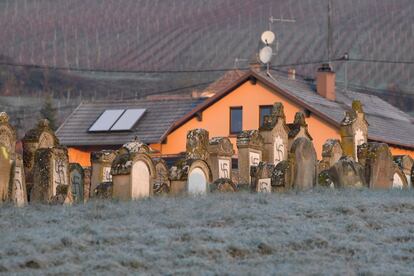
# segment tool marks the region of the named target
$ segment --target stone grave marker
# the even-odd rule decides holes
[[[268,193],[272,192],[272,182],[273,174],[275,167],[275,165],[264,162],[260,162],[257,166],[253,166],[250,171],[251,175],[251,190],[255,192],[262,193]]]
[[[209,158],[208,163],[210,167],[212,172],[213,180],[214,181],[221,178],[230,179],[232,178],[232,156],[234,155],[234,151],[233,146],[229,138],[225,137],[215,137],[210,139],[208,147],[209,154]]]
[[[396,165],[394,166],[395,170],[394,171],[392,184],[392,188],[399,189],[408,188],[408,182],[406,177],[402,170]]]
[[[231,179],[225,178],[220,178],[216,180],[211,184],[211,192],[235,192],[238,190],[237,186]]]
[[[192,160],[189,169],[188,173],[187,186],[187,192],[194,195],[203,194],[207,193],[210,189],[209,184],[212,183],[212,175],[210,169],[208,165],[205,161],[201,160]]]
[[[14,129],[9,123],[9,116],[4,112],[0,112],[0,202],[5,201],[9,199],[9,187],[12,180],[12,166],[14,161],[16,140],[16,134]]]
[[[153,161],[155,168],[156,176],[155,174],[153,189],[154,195],[164,194],[168,194],[170,190],[169,170],[168,169],[167,165],[163,159],[159,158],[154,158]]]
[[[101,150],[103,151],[92,152],[91,155],[92,174],[91,175],[91,197],[93,194],[93,192],[100,183],[107,182],[112,182],[111,167],[114,160],[116,156],[116,152],[113,150]]]
[[[239,178],[239,185],[250,185],[250,168],[253,166],[257,166],[262,159],[262,155],[264,143],[264,139],[260,134],[258,130],[245,130],[240,133],[237,137],[238,158]]]
[[[209,156],[208,148],[209,144],[209,134],[207,130],[203,129],[192,129],[194,130],[190,130],[187,134],[186,149],[186,159],[189,160],[208,160]]]
[[[32,129],[27,132],[22,140],[23,146],[23,159],[25,171],[26,183],[27,191],[30,198],[32,186],[33,188],[33,170],[34,166],[35,154],[38,149],[50,148],[55,147],[59,145],[59,141],[54,132],[50,127],[48,119],[43,119],[38,122],[36,127]]]
[[[20,207],[21,207],[27,204],[27,195],[25,179],[24,170],[23,159],[21,155],[16,153],[15,157],[14,166],[13,181],[13,185],[11,189],[11,200],[14,204],[15,206]]]
[[[70,171],[70,183],[72,192],[73,200],[74,202],[79,203],[83,203],[84,201],[84,170],[80,164],[76,163],[70,163],[69,169]]]
[[[182,159],[178,160],[170,169],[169,173],[170,183],[170,193],[174,195],[184,194],[186,192],[189,166],[186,159]]]
[[[395,170],[395,165],[391,153],[387,144],[374,142],[369,142],[358,146],[358,162],[362,164],[365,168],[365,177],[368,184],[369,188],[380,188],[387,189],[392,188],[393,184],[393,178]]]
[[[394,161],[399,167],[405,175],[406,179],[407,179],[407,183],[409,187],[412,187],[411,175],[411,171],[414,165],[414,162],[412,158],[408,155],[397,155],[399,156],[394,156]]]
[[[359,188],[368,186],[366,182],[365,177],[364,167],[352,158],[348,156],[343,156],[334,164],[327,169],[321,172],[318,177],[318,184],[321,186],[328,186],[337,188],[352,187]]]
[[[84,170],[84,177],[83,182],[84,190],[83,199],[84,197],[84,202],[86,202],[89,200],[91,192],[91,167],[85,167]]]
[[[357,147],[362,144],[367,143],[368,133],[368,123],[365,118],[365,114],[363,110],[362,105],[360,101],[353,101],[352,106],[352,110],[346,113],[344,118],[341,123],[340,131],[342,146],[345,155],[349,156],[353,158],[358,161]]]
[[[313,139],[309,133],[308,130],[308,125],[306,121],[304,113],[298,111],[295,115],[294,122],[291,124],[287,125],[289,129],[288,138],[288,148],[290,152],[290,150],[294,141],[298,138],[303,137],[301,138],[306,138],[312,141]]]
[[[323,146],[322,155],[322,160],[319,162],[318,167],[318,173],[327,170],[331,167],[337,162],[339,161],[342,156],[343,153],[340,141],[336,139],[328,139]]]
[[[308,138],[300,137],[294,141],[290,150],[289,157],[289,165],[291,172],[290,174],[293,188],[299,189],[303,190],[312,188],[315,184],[316,180],[316,167],[317,163],[316,152],[314,148],[313,144]]]
[[[35,154],[35,159],[33,173],[34,184],[31,193],[31,201],[36,202],[50,203],[54,202],[61,203],[72,203],[73,200],[69,176],[69,166],[67,149],[63,147],[56,147],[54,148],[42,148],[37,150]]]
[[[264,122],[263,126],[259,130],[260,134],[264,140],[263,161],[276,165],[283,160],[287,160],[288,152],[288,135],[290,130],[286,124],[286,117],[285,117],[283,104],[278,102],[273,105],[272,112],[269,116],[265,116]]]

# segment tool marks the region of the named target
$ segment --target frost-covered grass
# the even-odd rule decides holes
[[[132,273],[161,274],[315,274],[414,274],[414,191],[387,191],[325,190],[300,193],[261,195],[245,193],[211,195],[203,197],[156,198],[132,202],[115,202],[97,201],[73,207],[39,205],[18,209],[6,206],[0,207],[0,272],[45,274],[74,273],[92,274],[97,273],[119,274]]]

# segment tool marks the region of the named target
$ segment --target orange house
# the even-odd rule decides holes
[[[238,130],[258,129],[264,116],[270,112],[270,107],[276,102],[283,102],[287,122],[292,123],[296,112],[301,111],[306,115],[309,131],[319,158],[321,158],[322,147],[327,139],[340,139],[339,128],[345,112],[351,109],[352,100],[361,100],[369,125],[368,140],[388,143],[394,156],[407,154],[414,158],[414,125],[411,117],[400,110],[377,97],[360,92],[346,90],[335,84],[335,73],[326,67],[318,71],[316,84],[297,79],[292,76],[286,77],[275,73],[252,70],[229,82],[210,98],[178,101],[158,101],[162,106],[145,100],[127,103],[131,106],[141,106],[149,110],[142,118],[133,122],[134,126],[127,131],[93,132],[91,126],[104,115],[105,110],[115,110],[126,103],[102,103],[102,109],[96,108],[96,104],[81,104],[59,129],[57,133],[61,143],[69,147],[70,161],[79,163],[85,166],[89,166],[89,155],[92,150],[118,148],[136,136],[156,150],[159,155],[166,157],[175,156],[185,151],[187,131],[196,128],[203,128],[209,131],[210,137],[219,136],[229,136],[235,147]],[[162,127],[157,123],[158,115],[167,111],[171,112]],[[151,110],[151,105],[161,110]],[[158,132],[152,138],[148,134]],[[146,122],[154,121],[155,125]],[[97,112],[91,112],[94,107]]]

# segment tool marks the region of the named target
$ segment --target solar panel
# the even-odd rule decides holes
[[[109,131],[110,129],[119,118],[124,112],[124,109],[118,109],[114,110],[105,110],[95,122],[89,129],[89,131],[93,132],[100,131]]]
[[[130,130],[137,122],[142,116],[145,113],[146,109],[127,109],[122,115],[114,125],[112,126],[111,131],[115,131]]]

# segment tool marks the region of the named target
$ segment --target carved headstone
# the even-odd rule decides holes
[[[251,190],[255,192],[264,193],[268,193],[272,192],[272,182],[273,174],[275,167],[275,165],[264,162],[261,162],[256,166],[251,167]]]
[[[357,147],[367,142],[368,136],[368,123],[365,118],[365,114],[363,110],[362,105],[360,101],[353,101],[352,106],[352,111],[346,112],[344,120],[342,120],[340,130],[342,147],[345,155],[349,156],[353,158],[358,162]]]
[[[31,190],[33,186],[33,170],[34,166],[35,154],[38,149],[50,148],[58,146],[59,142],[54,132],[50,127],[47,119],[40,120],[35,128],[28,131],[22,140],[23,144],[23,159],[24,163],[26,180],[26,184],[28,195],[31,195]]]
[[[105,182],[112,182],[111,167],[114,160],[116,156],[116,152],[112,150],[101,150],[103,151],[93,152],[91,154],[92,176],[91,177],[91,191],[94,191],[99,184]]]
[[[35,154],[35,159],[33,172],[34,174],[34,185],[31,192],[31,201],[49,203],[55,201],[67,203],[71,203],[73,201],[69,176],[69,166],[67,149],[62,147],[57,147],[55,148],[46,148],[38,149]]]
[[[409,187],[412,187],[411,174],[412,168],[413,170],[414,163],[413,159],[408,155],[400,155],[398,156],[394,156],[394,161],[399,167],[405,175]]]
[[[232,178],[232,157],[234,153],[233,146],[229,138],[225,137],[215,137],[210,139],[208,148],[209,154],[209,158],[208,163],[210,167],[212,172],[213,180],[214,181],[221,178],[230,179]]]
[[[82,167],[77,163],[70,163],[70,181],[73,199],[74,202],[79,203],[83,203],[84,201],[84,171]]]
[[[288,145],[289,152],[290,150],[294,141],[298,138],[303,137],[301,138],[306,138],[312,141],[313,139],[309,133],[308,130],[308,125],[306,121],[304,113],[298,111],[295,115],[294,122],[291,124],[286,125],[289,127],[288,140],[289,138]]]
[[[14,161],[15,150],[16,140],[16,134],[14,129],[9,123],[9,116],[5,112],[1,112],[0,115],[0,202],[8,200],[9,196],[9,187],[12,180],[11,169],[12,171],[12,165]]]
[[[84,170],[84,177],[83,181],[84,187],[84,195],[83,193],[84,202],[86,202],[89,200],[91,192],[91,167],[85,167]]]
[[[277,192],[281,192],[286,191],[292,188],[292,179],[290,167],[290,164],[288,160],[287,160],[280,162],[275,166],[272,177],[272,181],[273,191]]]
[[[190,130],[187,134],[186,151],[186,158],[190,160],[207,160],[209,156],[208,150],[209,140],[209,134],[207,130],[203,129],[192,129],[194,130]]]
[[[318,172],[323,172],[321,171],[327,170],[335,164],[341,158],[343,153],[340,141],[336,139],[328,139],[323,146],[322,155],[322,160],[319,162],[318,167]]]
[[[395,165],[391,153],[387,144],[383,143],[369,142],[358,146],[358,162],[362,164],[365,168],[365,177],[369,187],[372,188],[386,188],[384,189],[392,188],[393,182],[393,178],[395,170]]]
[[[288,134],[290,130],[286,124],[286,120],[284,112],[284,108],[282,103],[275,103],[272,109],[272,113],[268,116],[265,116],[263,125],[259,131],[264,140],[263,161],[276,165],[283,160],[287,160],[288,154]]]
[[[239,178],[239,185],[250,185],[250,170],[251,166],[257,166],[262,159],[262,155],[264,143],[264,140],[257,130],[245,130],[240,133],[237,137],[238,158]]]
[[[186,159],[180,159],[170,168],[169,175],[171,183],[170,186],[170,193],[174,195],[184,194],[186,192],[188,176],[189,165]]]
[[[25,179],[24,170],[23,159],[21,155],[16,153],[15,158],[14,165],[13,180],[11,189],[10,194],[11,194],[10,198],[14,205],[18,207],[21,207],[27,204],[27,195]]]
[[[393,167],[395,168],[393,176],[392,188],[400,189],[407,188],[408,186],[408,182],[406,177],[402,170],[396,165]]]
[[[318,177],[318,184],[322,186],[329,186],[338,188],[349,187],[355,187],[359,188],[367,186],[365,178],[364,169],[362,165],[358,163],[352,158],[348,156],[344,156],[337,162],[331,166],[326,170],[321,172]]]
[[[225,178],[220,178],[216,180],[211,184],[211,192],[235,192],[238,190],[237,186],[231,179]]]
[[[289,157],[290,174],[292,178],[291,181],[293,188],[299,189],[303,190],[312,188],[315,184],[316,178],[316,167],[317,163],[316,154],[313,144],[308,138],[300,137],[294,141],[290,150]]]
[[[187,189],[186,189],[189,194],[203,194],[207,193],[210,189],[210,183],[212,183],[212,176],[211,171],[208,165],[205,161],[201,160],[193,160],[189,168],[187,183]]]
[[[153,190],[154,195],[162,194],[166,194],[169,193],[170,189],[169,171],[167,166],[164,160],[159,158],[155,159],[153,159],[154,167],[155,165],[155,170],[156,174],[154,179]]]
[[[118,199],[125,200],[137,199],[153,195],[153,190],[154,180],[156,177],[156,170],[148,151],[147,152],[148,147],[140,147],[140,149],[131,152],[129,151],[120,150],[112,164],[111,173],[113,176],[113,197]]]

